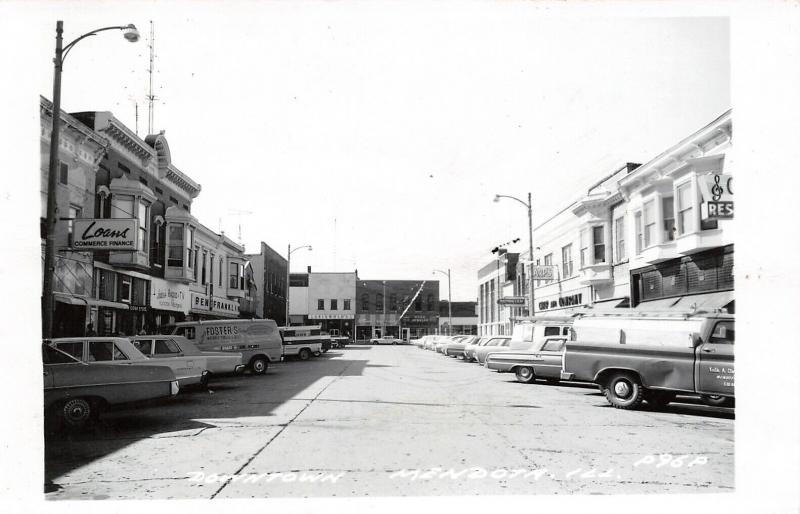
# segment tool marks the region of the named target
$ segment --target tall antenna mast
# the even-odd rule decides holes
[[[135,129],[137,137],[139,134],[139,119],[138,106],[138,102],[136,102],[135,105],[135,125],[136,129]]]
[[[154,102],[156,98],[153,92],[154,55],[154,25],[151,19],[150,24],[150,42],[149,46],[150,50],[149,73],[149,93],[147,96],[149,104],[148,107],[148,135],[154,132],[153,126],[154,124]]]
[[[337,270],[337,257],[336,253],[337,233],[337,220],[338,219],[334,218],[334,244],[333,248],[334,266],[334,271]]]

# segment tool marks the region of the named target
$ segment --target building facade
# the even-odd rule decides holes
[[[607,174],[578,199],[534,229],[534,264],[552,270],[552,279],[535,280],[535,314],[570,315],[585,309],[618,311],[633,308],[656,310],[724,309],[734,313],[733,244],[730,217],[725,213],[720,217],[719,199],[726,198],[732,213],[731,169],[732,133],[731,111],[728,112],[643,165],[628,163]],[[514,294],[524,296],[528,288],[527,276],[529,257],[527,253],[521,254]],[[479,308],[482,327],[493,322],[492,313]],[[719,184],[721,179],[728,186],[725,191]]]
[[[305,274],[295,273],[291,275],[290,319],[293,325],[321,325],[322,329],[328,331],[335,328],[342,334],[350,336],[354,333],[355,314],[356,272],[311,272],[310,266]]]
[[[356,339],[367,340],[371,338],[385,336],[407,338],[415,338],[430,334],[436,334],[439,329],[439,281],[405,280],[361,280],[356,275],[356,319]]]
[[[287,284],[287,259],[281,255],[265,243],[261,241],[259,253],[245,255],[251,266],[254,280],[258,288],[258,292],[255,297],[255,312],[257,317],[275,320],[279,326],[284,326],[286,322],[286,302],[288,289]]]
[[[515,295],[515,284],[517,280],[519,254],[502,250],[496,253],[495,257],[478,271],[478,312],[479,316],[478,331],[479,335],[499,335],[510,334],[513,327],[514,319],[520,315],[519,308],[509,305],[501,305],[497,300]]]
[[[441,299],[439,311],[439,334],[452,335],[477,335],[479,322],[478,311],[478,302],[474,301],[458,302],[452,302],[452,309],[449,308],[448,301]],[[452,326],[449,320],[452,315]]]

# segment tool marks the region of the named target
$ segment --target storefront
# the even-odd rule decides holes
[[[338,330],[341,335],[350,336],[353,332],[354,328],[355,314],[319,314],[315,313],[308,315],[308,324],[317,324],[321,325],[321,330],[329,332],[333,329]]]
[[[593,299],[593,292],[591,287],[587,286],[562,292],[560,293],[535,298],[537,315],[544,315],[552,313],[559,315],[568,315],[592,303]]]

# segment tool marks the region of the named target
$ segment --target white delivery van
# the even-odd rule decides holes
[[[189,321],[176,323],[172,334],[182,336],[195,343],[201,351],[213,351],[237,353],[242,353],[242,361],[254,374],[261,374],[265,373],[270,362],[279,362],[282,357],[282,340],[275,321],[267,319],[238,319],[230,320]]]

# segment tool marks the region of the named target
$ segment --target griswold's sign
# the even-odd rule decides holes
[[[137,247],[138,220],[132,218],[92,219],[73,219],[72,226],[72,248],[77,250],[90,251],[135,251]]]

